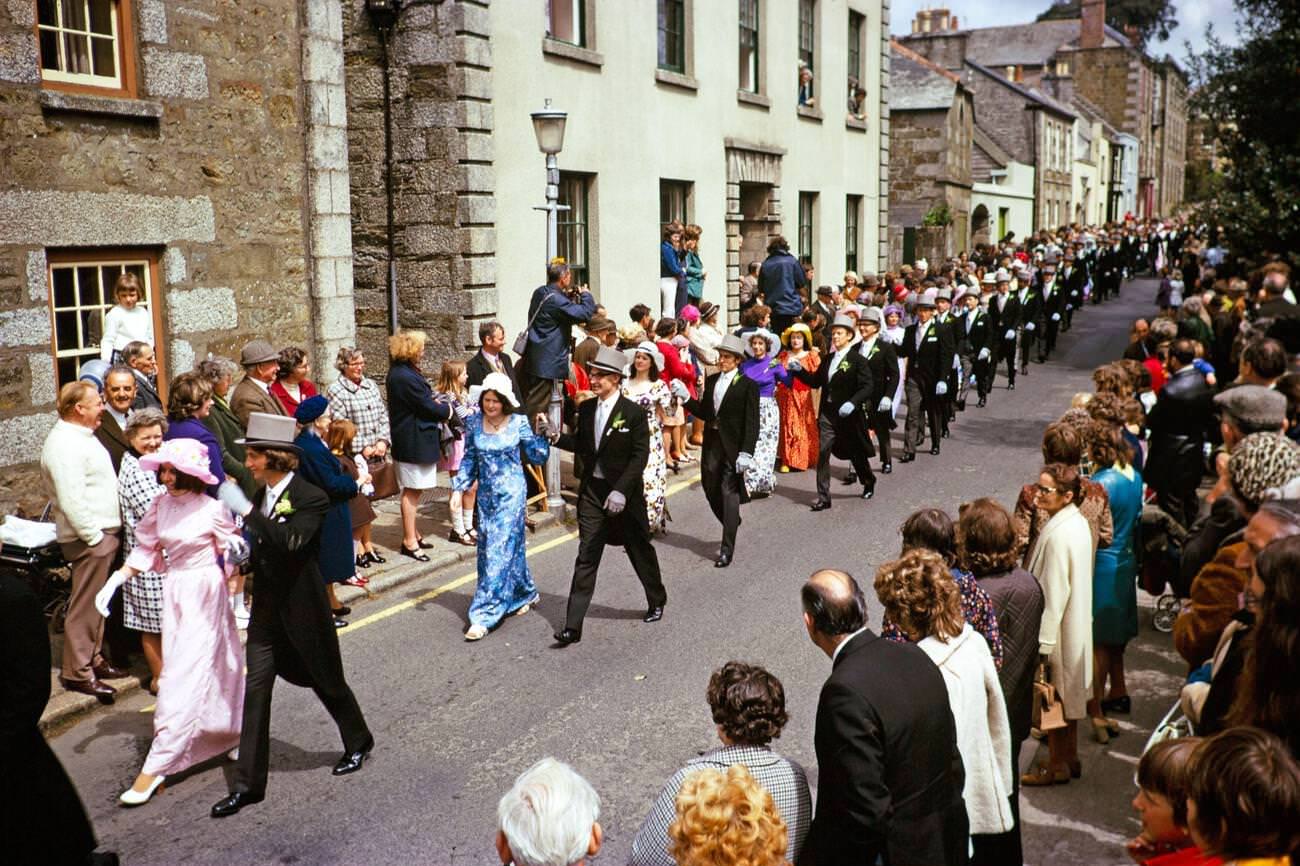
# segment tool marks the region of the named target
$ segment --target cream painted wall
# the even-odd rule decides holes
[[[1007,166],[1005,176],[1001,183],[975,183],[972,188],[971,201],[972,214],[981,203],[987,208],[990,216],[990,232],[994,240],[1000,240],[998,219],[1001,208],[1008,208],[1007,230],[1015,233],[1017,239],[1022,240],[1033,232],[1034,213],[1035,170],[1033,166],[1011,161]]]
[[[543,53],[545,20],[543,0],[511,0],[491,4],[497,247],[496,272],[503,323],[512,334],[525,324],[528,295],[541,282],[545,256],[545,214],[531,208],[544,202],[544,161],[537,149],[529,116],[548,97],[569,116],[560,170],[593,173],[589,243],[593,290],[621,325],[629,308],[639,301],[658,307],[659,179],[694,181],[692,220],[703,228],[700,253],[706,270],[705,299],[726,304],[726,138],[783,149],[781,187],[783,234],[796,246],[798,191],[818,191],[815,251],[820,281],[838,279],[843,267],[845,195],[863,196],[859,258],[871,267],[878,244],[879,134],[881,17],[879,0],[819,0],[815,67],[818,102],[825,116],[821,123],[797,115],[797,17],[796,0],[762,0],[761,44],[763,92],[772,102],[767,110],[738,101],[738,3],[733,0],[687,0],[688,74],[697,84],[695,91],[657,81],[657,17],[655,0],[590,0],[596,23],[587,45],[604,59],[600,67]],[[847,20],[850,8],[866,15],[863,62],[866,71],[868,131],[846,129]]]

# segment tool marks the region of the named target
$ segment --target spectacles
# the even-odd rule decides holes
[[[1039,484],[1036,487],[1038,493],[1043,494],[1054,494],[1059,492],[1059,488],[1049,487]]]

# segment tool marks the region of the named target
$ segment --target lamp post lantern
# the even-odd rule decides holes
[[[569,208],[558,203],[559,169],[556,155],[562,150],[567,114],[551,107],[551,100],[547,98],[542,110],[530,113],[539,149],[545,155],[546,175],[546,205],[534,209],[546,211],[546,256],[548,264],[558,256],[558,212]],[[546,466],[547,506],[549,510],[562,511],[564,504],[561,489],[561,467],[558,449],[552,448]],[[548,407],[548,417],[551,428],[557,431],[562,429],[562,384],[555,380]]]

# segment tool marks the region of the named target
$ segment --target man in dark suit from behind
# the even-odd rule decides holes
[[[817,866],[954,866],[967,863],[969,825],[962,796],[964,773],[943,675],[917,645],[886,640],[866,627],[866,603],[856,581],[845,572],[826,569],[814,573],[802,589],[803,622],[811,641],[832,660],[832,672],[821,691],[815,725],[815,746],[819,771],[818,804],[804,853]]]
[[[469,386],[481,385],[489,373],[500,372],[508,376],[515,385],[515,392],[519,393],[519,384],[516,380],[512,359],[505,350],[506,340],[506,332],[502,324],[494,319],[480,324],[478,333],[481,349],[473,355],[467,363],[466,368]]]
[[[1167,364],[1170,374],[1147,418],[1150,445],[1143,472],[1149,487],[1156,491],[1158,506],[1186,527],[1192,527],[1199,507],[1197,491],[1203,472],[1205,444],[1217,430],[1212,389],[1194,366],[1195,350],[1190,339],[1177,339],[1170,346]]]
[[[661,620],[666,598],[657,557],[652,543],[643,488],[643,474],[649,455],[649,426],[644,410],[635,402],[621,395],[620,388],[627,359],[621,352],[603,345],[590,363],[591,385],[595,395],[578,406],[576,432],[553,437],[561,449],[573,451],[582,468],[577,509],[579,548],[571,584],[564,628],[553,636],[562,647],[581,640],[583,622],[594,592],[597,573],[606,543],[622,544],[644,589],[648,608],[643,621],[649,623]]]

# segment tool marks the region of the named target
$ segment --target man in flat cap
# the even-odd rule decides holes
[[[258,412],[275,415],[286,415],[285,411],[279,400],[269,393],[269,387],[274,382],[278,368],[278,353],[271,344],[262,340],[254,340],[245,345],[241,352],[240,363],[246,373],[231,393],[230,406],[243,428],[247,429],[251,413]]]
[[[618,339],[617,326],[613,321],[602,315],[596,314],[583,326],[588,336],[573,349],[573,363],[580,365],[585,372],[590,373],[589,364],[595,357],[600,346],[617,347]]]

